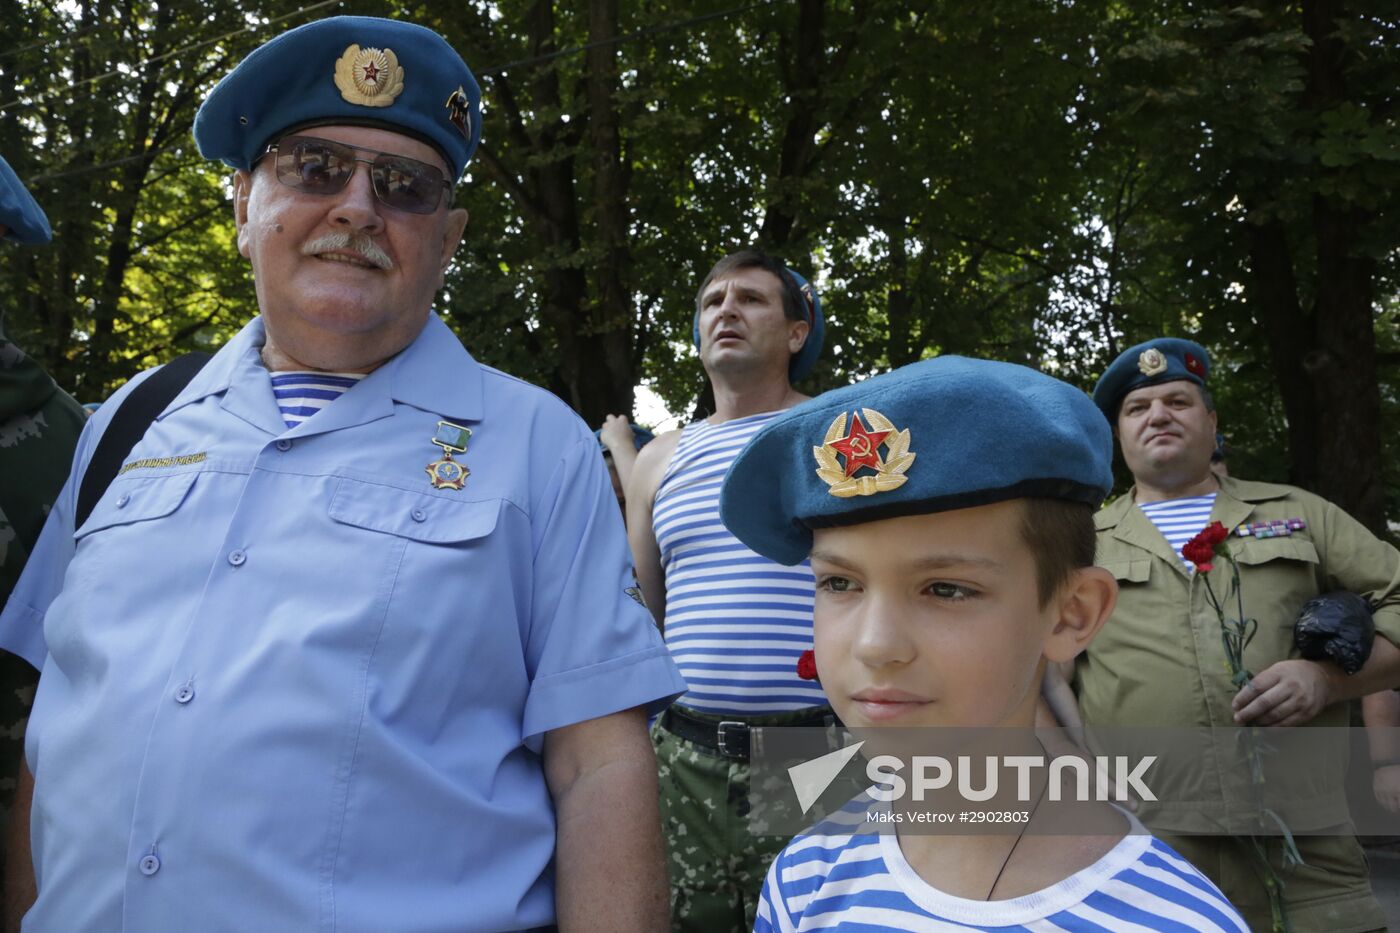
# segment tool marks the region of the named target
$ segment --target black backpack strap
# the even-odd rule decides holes
[[[81,480],[74,522],[75,529],[83,525],[94,507],[117,474],[129,453],[164,409],[194,377],[211,357],[207,352],[193,352],[181,356],[165,364],[134,388],[120,404],[102,436]]]

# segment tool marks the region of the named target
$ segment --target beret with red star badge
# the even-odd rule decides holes
[[[1164,337],[1143,342],[1124,351],[1110,364],[1094,388],[1093,397],[1095,403],[1110,421],[1115,421],[1121,401],[1129,392],[1141,387],[1176,381],[1189,381],[1204,387],[1210,368],[1209,354],[1199,343],[1179,338]]]
[[[776,417],[747,444],[730,466],[721,494],[721,517],[730,532],[755,552],[784,564],[796,564],[809,555],[813,528],[856,524],[906,515],[940,512],[1019,498],[1057,498],[1099,506],[1111,487],[1112,438],[1108,425],[1088,397],[1076,387],[1027,367],[1002,362],[947,356],[916,363],[819,396]]]
[[[368,126],[403,133],[435,147],[451,168],[453,181],[460,177],[481,138],[480,89],[468,66],[440,34],[417,24],[373,17],[337,16],[306,24],[277,36],[251,53],[216,85],[195,116],[194,135],[202,155],[248,171],[267,145],[291,130],[331,124]]]

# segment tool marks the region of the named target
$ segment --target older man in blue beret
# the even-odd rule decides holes
[[[1400,681],[1400,555],[1337,507],[1299,488],[1218,476],[1210,469],[1217,436],[1217,412],[1208,386],[1211,364],[1207,350],[1190,340],[1158,337],[1127,349],[1109,366],[1095,388],[1093,399],[1112,426],[1135,486],[1096,515],[1098,563],[1116,576],[1121,591],[1113,617],[1070,670],[1078,703],[1061,717],[1101,726],[1225,727],[1242,724],[1277,726],[1348,725],[1348,701]],[[1293,827],[1305,865],[1285,869],[1282,844],[1269,842],[1274,869],[1283,880],[1283,905],[1293,933],[1347,933],[1382,928],[1386,920],[1370,889],[1367,868],[1342,796],[1343,760],[1338,759],[1328,781],[1332,786]],[[1249,775],[1207,758],[1184,769],[1164,760],[1157,778],[1180,805],[1156,818],[1153,829],[1173,833],[1170,841],[1224,891],[1256,930],[1272,927],[1272,914],[1261,871],[1245,839],[1216,834],[1228,815],[1251,808]],[[1377,637],[1367,664],[1349,677],[1335,662],[1302,659],[1293,645],[1293,621],[1306,600],[1337,588],[1363,594],[1373,606]],[[1204,582],[1214,580],[1215,593],[1227,592],[1230,568],[1223,560],[1198,571],[1182,547],[1211,522],[1222,522],[1239,565],[1241,612],[1259,625],[1243,659],[1254,678],[1237,691],[1227,665],[1220,628]]]
[[[11,340],[0,317],[0,609],[5,604],[35,544],[46,517],[67,476],[74,448],[86,417],[82,409],[39,364]],[[37,675],[32,666],[14,655],[0,654],[0,827],[8,826],[24,727]],[[5,160],[0,157],[0,238],[23,245],[43,245],[53,237],[46,215]]]
[[[0,643],[43,669],[26,747],[34,788],[32,841],[38,891],[25,930],[494,931],[541,929],[616,931],[665,928],[666,894],[654,764],[644,720],[685,687],[644,610],[626,593],[632,583],[623,530],[592,432],[556,398],[475,362],[430,307],[468,219],[451,193],[480,136],[479,91],[466,65],[439,35],[408,23],[340,16],[287,32],[251,54],[207,98],[194,124],[201,152],[232,166],[238,250],[252,263],[260,312],[155,417],[85,520],[73,482],[61,494],[36,552],[0,622]],[[90,420],[74,464],[81,475],[109,424],[145,377],[137,377]]]

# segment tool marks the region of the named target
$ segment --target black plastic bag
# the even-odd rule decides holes
[[[1371,652],[1375,633],[1371,607],[1366,599],[1352,592],[1338,591],[1315,597],[1304,604],[1294,625],[1294,641],[1303,658],[1311,660],[1333,660],[1348,674],[1355,674],[1365,663]]]

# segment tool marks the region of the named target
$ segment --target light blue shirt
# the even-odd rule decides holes
[[[207,364],[147,432],[82,528],[71,528],[77,488],[66,486],[0,622],[0,644],[43,669],[25,748],[37,784],[31,829],[40,895],[23,928],[29,931],[396,931],[497,931],[552,923],[555,822],[539,754],[546,731],[640,705],[657,709],[686,689],[647,612],[625,592],[633,583],[621,519],[594,436],[564,404],[546,392],[474,362],[435,315],[412,345],[306,422],[287,429],[258,354],[264,332],[257,318]],[[433,489],[424,468],[443,453],[430,442],[440,418],[471,427],[465,489]],[[74,459],[80,477],[116,403],[91,418]]]

